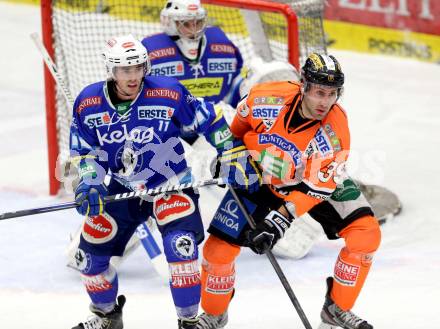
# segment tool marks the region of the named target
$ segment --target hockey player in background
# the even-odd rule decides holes
[[[146,37],[142,42],[149,52],[152,65],[151,75],[163,75],[176,77],[195,97],[203,97],[207,102],[218,103],[222,100],[235,107],[240,98],[238,87],[242,79],[240,75],[243,63],[242,57],[238,48],[233,44],[219,27],[207,26],[207,12],[201,5],[199,0],[167,0],[161,12],[160,18],[163,32],[158,34]]]
[[[321,328],[369,329],[373,327],[366,321],[350,311],[359,295],[369,271],[373,255],[379,246],[381,238],[380,227],[368,203],[360,191],[354,187],[345,170],[345,165],[350,148],[350,136],[346,114],[337,101],[341,94],[344,82],[344,75],[338,62],[333,56],[311,54],[301,70],[303,84],[289,81],[264,83],[254,86],[247,97],[238,105],[237,113],[231,126],[232,134],[242,140],[262,171],[264,185],[256,192],[237,191],[241,200],[256,222],[256,229],[250,228],[230,192],[226,194],[216,212],[208,230],[210,234],[203,248],[202,277],[202,308],[206,312],[200,315],[199,329],[223,328],[228,320],[228,307],[234,293],[235,271],[235,260],[242,246],[248,246],[258,255],[273,247],[291,225],[295,225],[296,218],[308,212],[322,227],[329,239],[343,238],[345,243],[336,260],[333,277],[327,278],[327,291],[321,314],[322,321]]]
[[[75,101],[70,135],[72,160],[77,164],[80,180],[75,192],[78,212],[85,217],[76,258],[83,282],[91,300],[90,309],[96,316],[79,324],[73,329],[123,329],[122,312],[126,298],[118,295],[118,278],[116,270],[109,262],[112,255],[121,255],[127,242],[138,225],[151,215],[155,218],[163,239],[163,247],[169,267],[171,293],[176,308],[179,328],[186,329],[196,328],[200,295],[200,275],[198,263],[198,245],[205,237],[198,204],[199,195],[191,188],[178,193],[105,204],[103,199],[107,195],[170,184],[190,182],[191,174],[184,157],[184,150],[179,138],[183,131],[203,134],[211,145],[217,150],[223,164],[222,177],[239,188],[253,190],[259,187],[259,179],[249,180],[246,173],[254,174],[256,178],[255,164],[250,160],[242,142],[233,138],[226,122],[220,113],[215,113],[212,104],[195,98],[174,78],[147,76],[151,66],[147,51],[139,41],[129,36],[110,38],[103,55],[109,76],[108,80],[95,83],[84,88]],[[109,184],[103,180],[109,173],[111,177]]]

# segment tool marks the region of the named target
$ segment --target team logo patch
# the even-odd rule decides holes
[[[152,51],[147,54],[152,62],[155,59],[161,58],[174,56],[176,53],[176,48],[174,47],[169,47],[167,48],[163,48]]]
[[[175,263],[170,263],[169,265],[171,280],[171,286],[174,288],[185,288],[192,287],[196,286],[200,284],[200,276],[199,267],[197,261],[191,261]]]
[[[339,256],[338,259],[335,265],[334,272],[334,279],[339,283],[342,285],[349,286],[355,286],[359,273],[360,270],[360,266],[351,264],[344,262]]]
[[[86,217],[83,225],[82,234],[83,238],[89,243],[98,244],[104,243],[110,241],[116,234],[118,229],[116,221],[108,214],[106,212],[105,214],[93,217]]]
[[[84,109],[92,106],[101,105],[102,101],[102,98],[98,96],[91,96],[93,97],[89,97],[82,100],[76,110],[76,111],[79,115]]]
[[[209,58],[207,62],[208,69],[208,73],[232,73],[236,72],[237,66],[237,59],[235,58]]]
[[[184,67],[183,61],[174,61],[170,62],[157,64],[154,64],[151,68],[151,75],[160,76],[183,76],[185,72]]]
[[[244,118],[246,118],[249,114],[249,108],[246,103],[246,102],[245,98],[244,100],[240,102],[237,106],[237,110],[240,115]]]
[[[192,238],[189,234],[182,234],[184,233],[176,235],[173,239],[172,238],[171,245],[173,250],[176,256],[182,259],[186,260],[190,260],[194,258],[194,254],[196,250],[196,248],[194,242]]]
[[[233,289],[235,281],[235,272],[233,272],[233,273],[227,276],[217,276],[209,274],[207,278],[207,281],[205,290],[208,292],[215,294],[226,294],[230,293]]]
[[[174,109],[166,106],[139,106],[137,110],[138,110],[138,118],[141,120],[152,120],[157,119],[166,120],[170,120],[174,113]]]
[[[78,248],[75,254],[75,259],[76,267],[82,272],[87,274],[90,269],[92,264],[91,257],[89,253],[85,253],[82,249]]]
[[[161,198],[154,201],[154,213],[156,218],[159,225],[164,225],[168,223],[177,219],[182,218],[191,214],[195,211],[195,206],[193,201],[188,195],[181,193],[183,194],[176,194],[166,195]]]
[[[106,125],[108,125],[111,121],[111,119],[108,111],[100,113],[92,114],[85,116],[84,123],[91,129],[95,127],[100,127]]]
[[[270,130],[272,127],[275,121],[275,120],[264,119],[263,122],[264,126],[266,127],[266,131]]]
[[[126,143],[117,150],[114,163],[116,167],[121,167],[122,163],[122,168],[118,172],[119,176],[128,177],[133,174],[138,173],[139,169],[142,168],[144,157],[140,156],[139,152],[134,146],[129,143]]]

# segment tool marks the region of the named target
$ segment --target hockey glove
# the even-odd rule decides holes
[[[239,143],[235,142],[235,146],[229,149],[225,149],[218,157],[217,166],[219,176],[227,181],[232,187],[247,190],[251,193],[256,192],[259,188],[262,182],[261,174],[257,165],[252,158],[244,145],[240,141]]]
[[[290,226],[291,220],[287,218],[277,211],[272,209],[266,216],[264,220],[256,225],[256,227],[254,230],[250,230],[246,232],[247,246],[253,251],[257,254],[263,254],[267,251],[272,249],[279,239],[281,239],[286,231]]]
[[[103,213],[104,209],[104,198],[108,193],[107,189],[104,184],[94,185],[89,185],[81,180],[75,191],[75,201],[77,204],[76,210],[82,215],[91,217],[99,215]]]

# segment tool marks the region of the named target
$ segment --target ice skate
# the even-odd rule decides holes
[[[368,322],[362,319],[349,310],[345,311],[339,308],[332,300],[330,296],[330,292],[333,284],[333,278],[329,277],[327,280],[327,291],[324,305],[321,312],[321,316],[322,322],[318,329],[335,329],[339,328],[350,329],[373,329],[372,325],[368,324]]]
[[[195,329],[199,328],[197,326],[199,321],[198,318],[193,318],[189,319],[178,319],[178,329]]]
[[[226,311],[222,314],[217,316],[213,315],[210,315],[206,313],[202,313],[199,317],[199,322],[195,328],[198,329],[220,329],[225,327],[228,321],[228,312]]]
[[[73,329],[123,329],[122,310],[126,301],[125,296],[121,295],[117,299],[117,303],[114,309],[109,313],[104,314],[101,310],[97,309],[91,304],[90,310],[96,315],[83,322],[72,328]]]

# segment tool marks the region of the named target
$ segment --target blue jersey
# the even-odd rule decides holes
[[[222,30],[217,27],[208,27],[205,32],[205,35],[200,57],[197,63],[191,62],[183,56],[176,44],[169,36],[164,33],[153,35],[145,38],[142,42],[148,51],[152,66],[151,75],[170,76],[177,78],[194,96],[201,97],[210,102],[216,103],[223,100],[235,107],[239,99],[238,88],[233,88],[237,83],[243,63],[242,57],[238,49],[227,37]]]
[[[110,100],[105,80],[88,86],[78,95],[74,105],[70,139],[71,156],[80,162],[80,176],[97,164],[98,184],[109,169],[114,177],[119,181],[131,188],[142,186],[155,187],[170,179],[178,177],[188,171],[183,147],[178,137],[187,132],[203,133],[214,147],[221,148],[226,138],[219,139],[218,135],[232,137],[223,117],[217,118],[213,105],[197,99],[188,92],[186,88],[173,78],[148,76],[143,79],[143,84],[137,98],[131,102],[129,109],[122,116],[118,113]]]

